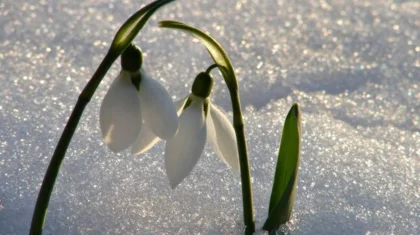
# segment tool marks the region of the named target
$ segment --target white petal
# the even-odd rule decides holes
[[[140,132],[142,121],[139,98],[138,93],[134,85],[132,84],[130,76],[128,72],[122,71],[120,75],[113,82],[103,100],[100,110],[100,126],[104,140],[110,149],[115,152],[119,152],[129,147],[135,140]]]
[[[180,100],[174,102],[174,105],[177,111],[177,115],[180,116],[183,110],[185,104],[188,99],[189,96],[186,97]]]
[[[209,106],[209,114],[206,120],[207,124],[207,140],[211,145],[213,149],[222,161],[232,167],[235,171],[239,172],[239,156],[238,154],[236,137],[234,129],[232,125],[224,114],[218,108],[211,104]]]
[[[177,113],[172,100],[170,96],[164,87],[160,83],[155,80],[151,78],[141,69],[142,79],[140,85],[140,91],[139,91],[142,110],[143,112],[143,117],[145,124],[149,126],[150,130],[156,135],[162,139],[166,140],[172,138],[177,132],[179,123]]]
[[[154,146],[160,139],[152,132],[148,126],[149,125],[144,125],[141,130],[140,133],[137,138],[132,147],[132,154],[137,155],[145,152]],[[184,105],[187,99],[188,98],[184,98],[175,102],[174,104],[178,114],[181,114]]]
[[[150,130],[149,126],[145,125],[144,124],[137,138],[133,144],[131,150],[133,155],[137,155],[145,152],[154,146],[160,139]]]
[[[179,130],[173,139],[167,141],[165,149],[165,165],[171,188],[174,189],[185,177],[189,175],[193,168],[196,164],[204,148],[206,140],[206,133],[205,120],[203,108],[203,100],[196,99],[183,111],[180,117],[180,126]]]

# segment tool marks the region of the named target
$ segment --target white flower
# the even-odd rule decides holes
[[[212,104],[208,98],[202,98],[192,94],[186,98],[175,102],[175,106],[180,114],[179,121],[179,129],[175,137],[167,141],[164,154],[166,171],[169,179],[171,188],[174,189],[184,178],[188,176],[198,161],[204,149],[206,141],[209,142],[213,149],[221,160],[238,172],[239,170],[239,158],[237,150],[237,143],[234,130],[232,125],[224,114],[216,106]],[[139,137],[132,149],[133,153],[138,154],[148,150],[159,140],[154,134],[146,129],[148,128],[143,128]]]
[[[206,98],[206,99],[192,95],[190,95],[191,103],[182,112],[180,116],[180,125],[179,130],[173,139],[167,141],[165,149],[165,165],[171,188],[175,188],[184,178],[188,176],[198,161],[203,151],[207,139],[213,149],[222,161],[232,167],[235,171],[239,171],[239,158],[237,148],[235,133],[233,127],[224,114]]]
[[[155,80],[151,78],[141,69],[136,72],[131,72],[122,70],[118,77],[113,82],[103,100],[100,110],[100,126],[104,140],[108,147],[115,152],[119,152],[130,147],[137,138],[142,130],[146,129],[162,139],[167,140],[171,138],[176,134],[179,124],[177,114],[171,98],[163,86]]]

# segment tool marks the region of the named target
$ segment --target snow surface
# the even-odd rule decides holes
[[[211,61],[204,47],[183,33],[156,27],[158,21],[168,19],[180,20],[207,31],[223,45],[233,62],[239,80],[253,180],[254,203],[257,225],[259,230],[266,217],[277,150],[284,118],[293,102],[299,102],[302,110],[303,124],[302,150],[298,192],[292,221],[289,225],[292,234],[420,234],[420,3],[416,0],[346,0],[288,1],[284,0],[196,1],[180,0],[159,11],[148,24],[136,40],[145,53],[145,69],[167,88],[175,100],[187,94],[196,74],[207,68]],[[127,17],[147,2],[143,1],[3,0],[0,5],[0,234],[27,234],[38,190],[55,146],[79,93],[104,56],[117,29]],[[164,168],[162,142],[141,156],[131,156],[129,151],[114,155],[102,142],[98,120],[100,102],[120,67],[118,62],[110,70],[84,114],[65,159],[51,201],[44,234],[241,234],[243,228],[240,179],[207,148],[192,174],[175,190],[170,189]],[[231,109],[228,94],[220,75],[215,73],[217,82],[212,97],[213,101],[228,113]]]

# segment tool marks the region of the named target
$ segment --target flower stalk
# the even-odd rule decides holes
[[[61,164],[63,160],[69,144],[76,129],[79,121],[87,104],[88,104],[102,79],[118,56],[117,56],[110,51],[106,56],[80,95],[68,121],[60,138],[44,177],[35,207],[30,230],[30,235],[35,235],[42,234],[49,202],[56,179],[58,175]]]
[[[254,220],[253,215],[253,204],[251,182],[251,176],[248,157],[247,151],[247,147],[244,130],[244,125],[241,108],[239,96],[239,92],[235,93],[229,89],[230,94],[232,103],[233,117],[233,125],[235,130],[237,141],[237,145],[239,156],[240,165],[241,173],[242,189],[244,210],[244,220],[246,227],[245,234],[252,234],[255,230]]]
[[[198,29],[180,22],[172,21],[163,21],[159,23],[160,27],[176,29],[181,30],[190,34],[201,40],[201,41],[206,47],[212,58],[221,72],[229,91],[231,99],[233,115],[233,124],[236,135],[240,166],[242,186],[243,205],[244,213],[245,234],[252,234],[255,230],[253,211],[252,189],[251,184],[251,176],[247,151],[247,147],[244,130],[244,125],[241,108],[239,91],[236,76],[234,72],[233,67],[226,53],[218,42],[208,35]],[[210,67],[207,71],[211,71]]]
[[[121,27],[117,33],[108,52],[96,71],[81,93],[66,125],[51,159],[42,183],[34,210],[29,235],[38,235],[42,234],[47,212],[49,202],[58,173],[66,152],[80,119],[87,104],[88,104],[97,88],[111,66],[127,47],[138,33],[143,27],[147,21],[158,8],[174,0],[157,0],[144,7],[132,15]]]

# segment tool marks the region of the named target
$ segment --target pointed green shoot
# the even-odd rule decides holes
[[[181,22],[173,21],[161,21],[158,26],[165,28],[179,29],[196,37],[204,44],[215,63],[218,65],[220,70],[229,89],[237,89],[237,82],[233,67],[226,53],[220,44],[213,38],[207,34],[193,27],[188,25]]]
[[[241,172],[242,190],[244,214],[245,234],[252,234],[255,230],[253,215],[252,193],[250,177],[249,160],[248,161],[247,149],[244,130],[244,124],[242,116],[238,86],[236,76],[234,72],[233,67],[226,53],[220,44],[210,36],[198,29],[180,22],[172,21],[163,21],[159,23],[160,27],[175,29],[181,30],[194,36],[200,40],[205,45],[213,60],[217,65],[222,74],[229,91],[232,103],[233,117],[233,124],[236,134],[240,165]]]
[[[131,16],[121,27],[115,36],[110,49],[114,54],[120,55],[125,49],[133,40],[148,20],[154,13],[157,10],[162,6],[175,0],[158,0],[153,2],[142,8]]]
[[[301,119],[299,107],[296,102],[291,108],[286,118],[283,129],[281,142],[278,157],[272,191],[269,208],[269,215],[263,227],[266,231],[273,231],[278,229],[280,225],[286,223],[290,218],[293,208],[296,191],[297,179],[299,164],[301,129]]]

